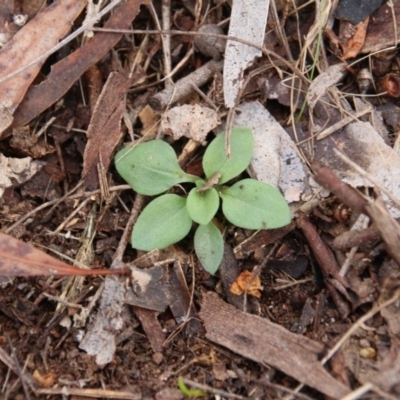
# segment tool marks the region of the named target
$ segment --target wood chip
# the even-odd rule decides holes
[[[333,378],[318,361],[324,349],[323,344],[290,332],[284,328],[260,317],[244,313],[223,301],[214,293],[209,292],[204,295],[200,315],[205,325],[207,332],[206,337],[210,340],[254,361],[271,365],[307,385],[335,399],[342,397],[350,391],[347,387]]]

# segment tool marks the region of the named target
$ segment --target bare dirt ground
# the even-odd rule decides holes
[[[400,2],[364,1],[355,2],[303,1],[240,2],[219,0],[103,1],[100,8],[86,0],[32,1],[5,1],[0,6],[0,340],[0,398],[5,399],[182,399],[187,397],[217,399],[398,399],[400,395],[400,230],[398,226],[400,189],[399,114],[400,81],[396,31],[400,18]],[[253,231],[232,226],[219,211],[215,221],[224,238],[224,256],[216,275],[204,271],[193,249],[193,231],[177,244],[147,253],[134,250],[129,243],[132,227],[151,198],[135,193],[117,173],[113,157],[124,145],[160,138],[174,146],[181,167],[189,174],[203,175],[201,163],[205,148],[217,133],[241,124],[252,127],[258,152],[244,177],[250,177],[278,186],[290,206],[293,222],[280,229]],[[241,45],[236,59],[227,50],[234,43]],[[261,41],[254,44],[253,30],[261,29]],[[188,189],[184,183],[172,191],[184,194]],[[242,55],[250,47],[260,53]],[[247,7],[234,16],[237,5]],[[245,32],[232,34],[233,27]]]

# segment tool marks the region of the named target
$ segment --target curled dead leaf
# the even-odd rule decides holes
[[[369,21],[369,17],[368,17],[363,21],[357,25],[353,36],[343,45],[343,55],[341,58],[342,62],[348,59],[353,58],[357,56],[361,50],[364,44],[366,36]]]
[[[230,288],[231,293],[239,296],[246,292],[250,295],[259,298],[261,297],[261,290],[263,290],[259,276],[257,275],[254,276],[252,272],[248,271],[243,271],[236,279],[232,284]]]
[[[38,385],[39,386],[45,388],[49,388],[53,386],[56,382],[56,376],[54,372],[50,372],[42,375],[36,368],[32,376],[34,380]]]
[[[379,90],[380,92],[384,92],[390,97],[395,98],[399,98],[400,96],[400,75],[393,73],[387,73],[379,82]]]

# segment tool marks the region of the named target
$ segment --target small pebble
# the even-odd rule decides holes
[[[360,356],[365,359],[374,359],[376,356],[376,350],[372,347],[366,347],[368,348],[364,348],[360,349]]]
[[[155,364],[160,365],[163,360],[163,354],[160,352],[156,352],[152,355],[152,359]]]

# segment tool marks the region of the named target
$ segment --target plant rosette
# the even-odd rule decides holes
[[[280,228],[289,224],[291,220],[290,210],[284,198],[277,188],[253,179],[243,179],[230,186],[225,186],[228,182],[242,173],[250,164],[253,152],[253,136],[251,130],[245,127],[237,127],[232,129],[230,141],[230,158],[225,153],[225,134],[218,135],[208,146],[203,157],[203,165],[205,179],[185,173],[179,166],[176,154],[171,146],[162,140],[152,140],[133,147],[126,147],[117,153],[115,157],[116,169],[123,179],[138,193],[143,195],[154,196],[167,191],[177,184],[186,182],[195,184],[186,198],[175,194],[168,193],[156,198],[147,205],[140,215],[133,229],[131,240],[133,248],[148,251],[164,248],[181,240],[188,234],[194,222],[198,224],[194,237],[194,246],[197,257],[205,270],[214,275],[218,269],[223,258],[224,244],[222,234],[213,221],[222,201],[222,211],[227,220],[238,227],[255,230]]]

